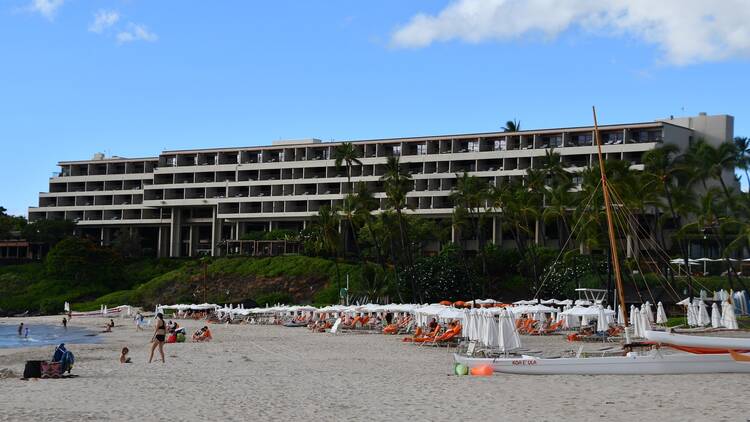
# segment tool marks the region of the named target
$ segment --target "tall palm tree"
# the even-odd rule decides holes
[[[545,223],[555,222],[558,234],[558,247],[562,250],[565,244],[565,240],[570,230],[568,219],[570,211],[573,208],[575,195],[570,191],[573,189],[573,184],[569,176],[567,180],[561,179],[549,188],[547,204],[542,211],[542,218]]]
[[[313,220],[313,226],[314,232],[321,249],[333,257],[336,271],[336,281],[339,292],[341,288],[341,282],[338,261],[341,241],[339,229],[340,217],[337,209],[325,205],[320,208],[318,213]]]
[[[505,132],[517,132],[521,130],[520,122],[515,119],[511,120],[506,121],[505,126],[501,129]]]
[[[387,161],[385,172],[380,178],[384,183],[384,188],[386,195],[386,204],[387,208],[395,211],[397,218],[399,227],[401,247],[406,254],[407,261],[410,266],[413,262],[403,218],[402,210],[407,208],[407,193],[412,189],[412,179],[410,174],[401,168],[400,161],[398,156],[390,156]]]
[[[737,155],[735,143],[726,142],[722,143],[716,147],[712,146],[703,139],[699,139],[698,141],[691,145],[685,155],[686,159],[686,163],[692,171],[694,181],[699,181],[703,184],[704,188],[708,188],[706,181],[713,179],[718,181],[726,198],[730,205],[734,202],[723,177],[724,172],[728,170],[733,172],[735,168]]]
[[[352,239],[356,255],[361,259],[362,257],[357,235],[357,230],[355,226],[355,222],[358,210],[358,201],[356,195],[352,194],[346,194],[340,208],[340,214],[347,223]],[[347,236],[344,241],[348,243],[349,237]]]
[[[734,142],[736,149],[736,159],[735,159],[737,168],[744,171],[745,175],[745,179],[748,184],[749,188],[748,193],[750,193],[750,138],[746,137],[735,137]]]
[[[351,180],[353,164],[362,165],[362,163],[359,159],[359,152],[351,142],[344,142],[334,148],[333,157],[335,161],[335,166],[338,171],[344,163],[347,168],[347,181],[349,192],[350,194],[353,190],[353,186]]]
[[[365,182],[358,182],[356,189],[356,204],[355,217],[366,230],[372,240],[374,249],[376,254],[376,258],[378,262],[384,270],[386,269],[383,251],[381,243],[373,227],[375,220],[371,213],[379,208],[379,201],[373,196],[371,191],[369,191]]]
[[[459,233],[463,229],[471,227],[473,233],[477,240],[477,250],[481,260],[482,268],[482,274],[486,275],[486,258],[483,252],[484,246],[484,239],[482,227],[484,213],[480,212],[486,207],[488,196],[488,182],[464,172],[465,173],[456,175],[456,184],[452,190],[450,197],[454,204],[454,226],[459,228]],[[461,234],[459,244],[462,244],[461,251],[464,255],[466,248],[464,244],[465,236]],[[484,283],[482,295],[484,296],[486,291]],[[464,259],[465,265],[468,265],[468,260]]]

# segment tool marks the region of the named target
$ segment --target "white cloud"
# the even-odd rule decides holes
[[[398,47],[419,48],[438,42],[458,39],[467,42],[476,43],[488,40],[509,40],[522,37],[539,35],[551,39],[573,27],[607,36],[629,36],[657,46],[662,52],[666,61],[678,65],[735,58],[750,58],[750,1],[744,0],[542,0],[455,0],[435,15],[418,14],[392,34],[391,43]]]
[[[94,21],[89,25],[88,30],[95,33],[101,33],[105,30],[111,27],[117,23],[120,17],[119,13],[115,11],[100,10],[95,13],[94,17]]]
[[[57,11],[63,4],[65,0],[32,0],[29,6],[29,10],[40,14],[51,21],[54,17]]]
[[[118,43],[122,44],[139,41],[155,42],[158,38],[157,34],[150,32],[145,25],[129,23],[128,28],[125,30],[119,32],[116,37]]]

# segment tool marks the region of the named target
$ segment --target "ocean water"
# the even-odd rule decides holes
[[[69,326],[66,330],[62,325],[24,324],[24,328],[29,327],[29,332],[28,337],[18,336],[18,324],[4,324],[0,323],[0,348],[42,347],[52,345],[56,346],[61,343],[99,343],[99,337],[95,332],[81,327],[75,327]]]

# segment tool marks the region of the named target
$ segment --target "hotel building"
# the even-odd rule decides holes
[[[322,206],[341,204],[348,188],[345,168],[337,169],[332,158],[333,151],[340,143],[310,139],[296,141],[280,141],[264,146],[163,151],[156,157],[138,158],[106,157],[98,153],[90,160],[64,161],[59,163],[60,171],[49,180],[49,191],[40,193],[38,207],[29,207],[29,219],[67,219],[75,222],[77,233],[109,243],[122,228],[136,231],[155,255],[176,257],[203,254],[221,255],[220,241],[240,239],[246,232],[277,229],[302,230]],[[569,170],[574,173],[598,161],[592,126],[532,130],[351,141],[359,153],[362,164],[353,167],[352,182],[364,182],[385,207],[382,177],[388,156],[400,155],[400,163],[412,174],[413,186],[407,198],[410,211],[426,217],[449,219],[452,213],[450,194],[458,174],[465,172],[493,183],[503,183],[523,177],[528,169],[540,168],[547,150],[554,147]],[[733,141],[733,116],[701,114],[699,116],[600,126],[605,158],[629,161],[633,169],[643,169],[642,155],[664,143],[672,143],[684,149],[693,141],[702,138],[713,144]],[[504,243],[501,225],[496,222],[489,237],[497,244]]]

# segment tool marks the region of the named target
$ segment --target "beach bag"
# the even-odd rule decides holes
[[[25,367],[23,375],[23,378],[40,378],[42,374],[41,365],[43,361],[37,360],[26,361]]]
[[[170,334],[167,338],[166,343],[176,343],[177,341],[177,336],[174,334]]]
[[[182,333],[180,333],[176,335],[176,340],[178,343],[182,343],[185,342],[186,338],[186,336]]]
[[[60,378],[63,372],[62,369],[62,362],[53,362],[41,361],[41,378]]]

